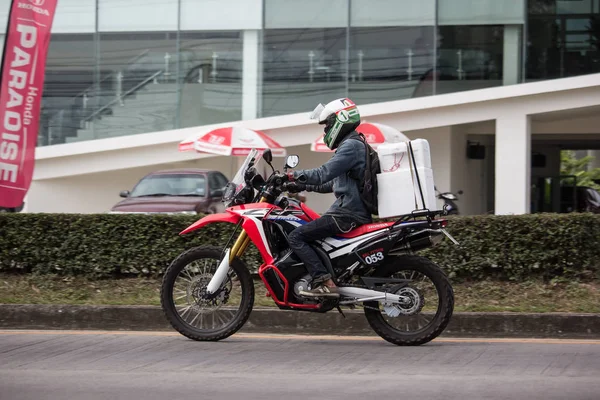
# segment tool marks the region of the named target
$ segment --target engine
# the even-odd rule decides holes
[[[300,295],[300,291],[303,290],[310,290],[310,284],[311,278],[310,274],[307,274],[299,279],[295,282],[293,287],[294,293],[297,297],[301,298]]]

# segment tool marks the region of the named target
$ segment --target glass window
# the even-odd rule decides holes
[[[556,12],[559,14],[574,14],[593,13],[594,4],[597,0],[555,0],[556,6]]]
[[[436,86],[435,94],[440,94],[522,83],[523,78],[522,58],[524,38],[523,28],[526,18],[525,0],[438,0],[438,35],[437,70],[439,82]]]
[[[83,139],[113,137],[172,129],[177,125],[176,119],[178,106],[177,61],[177,51],[176,32],[148,32],[146,33],[103,33],[99,35],[99,55],[96,85],[95,112],[86,119],[94,126],[78,134]]]
[[[215,174],[218,184],[218,188],[223,188],[228,184],[229,180],[222,174],[218,172]]]
[[[209,184],[211,192],[215,190],[219,190],[225,188],[228,182],[228,181],[221,173],[217,172],[209,174]]]
[[[224,31],[222,32],[181,32],[180,37],[181,98],[180,119],[180,127],[191,127],[241,119],[242,99],[243,43],[241,31]]]
[[[131,197],[140,197],[166,195],[169,196],[180,196],[184,195],[193,196],[206,196],[206,179],[204,175],[190,174],[161,174],[159,175],[152,175],[141,180],[131,192]]]
[[[566,15],[554,15],[530,15],[528,30],[528,44],[526,70],[528,80],[552,79],[600,72],[600,16],[586,17]]]
[[[218,184],[217,184],[215,175],[216,174],[213,173],[209,174],[209,188],[211,191],[216,189],[218,188]]]
[[[267,29],[264,34],[263,61],[262,112],[263,117],[287,114],[305,111],[310,113],[318,103],[346,96],[346,63],[344,52],[346,45],[346,29]]]
[[[587,32],[589,28],[590,20],[590,18],[569,18],[567,19],[566,20],[566,30],[569,31],[580,31]]]
[[[350,45],[350,71],[349,97],[359,104],[396,100],[433,94],[433,88],[431,84],[434,56],[434,26],[409,26],[407,27],[383,27],[351,28]]]
[[[492,25],[470,26],[459,25],[459,26],[439,26],[437,68],[439,81],[436,89],[436,94],[440,94],[503,85],[504,46],[504,27]],[[520,44],[517,38],[514,44],[517,55],[520,48]],[[513,68],[516,73],[520,70],[517,60]]]
[[[66,143],[78,140],[77,137],[83,128],[82,120],[93,112],[93,102],[94,94],[93,87],[95,80],[95,65],[94,38],[93,34],[52,34],[47,56],[43,97],[41,105],[38,146]]]
[[[64,0],[50,43],[38,141],[39,145],[66,143],[234,121],[244,118],[265,117],[311,111],[316,104],[347,96],[359,104],[365,104],[600,72],[600,0],[468,0],[330,0],[324,13],[322,0],[232,0],[235,11],[218,9],[220,1],[160,0],[152,7],[142,7],[143,1],[137,0],[126,4],[119,0]],[[7,8],[0,11],[0,22],[7,18]],[[81,15],[81,22],[66,16]],[[229,16],[225,22],[218,19],[221,14]]]

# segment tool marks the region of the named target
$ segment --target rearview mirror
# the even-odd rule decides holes
[[[129,197],[130,194],[129,190],[125,190],[120,192],[120,197],[125,198]]]
[[[272,162],[273,158],[272,153],[270,149],[265,149],[263,153],[263,159],[269,164]]]
[[[286,158],[286,162],[285,167],[288,168],[295,168],[299,163],[299,156],[297,155],[290,155]]]
[[[211,191],[211,197],[215,197],[214,198],[218,197],[222,197],[224,192],[222,189],[216,189]]]

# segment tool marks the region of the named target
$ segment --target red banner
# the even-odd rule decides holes
[[[9,15],[0,80],[0,207],[20,207],[31,183],[35,160],[35,150],[38,134],[40,106],[45,75],[46,58],[51,36],[51,31],[57,0],[13,0]]]

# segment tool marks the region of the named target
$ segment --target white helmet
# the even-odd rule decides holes
[[[319,124],[325,124],[324,131],[324,142],[331,150],[335,149],[346,135],[356,129],[360,123],[360,114],[358,109],[354,102],[347,98],[342,98],[332,101],[324,106],[320,104],[314,109],[310,116],[311,119],[316,119]]]

